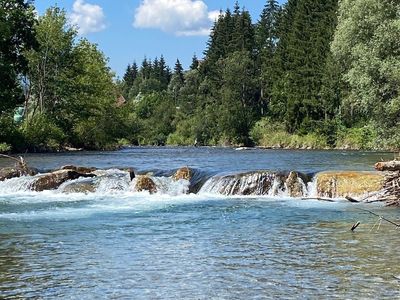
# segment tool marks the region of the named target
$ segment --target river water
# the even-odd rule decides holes
[[[104,190],[91,194],[65,194],[57,191],[35,192],[16,189],[1,189],[7,182],[0,186],[0,298],[11,299],[228,299],[344,299],[389,299],[400,298],[399,230],[364,210],[368,209],[395,221],[400,220],[400,210],[377,205],[353,204],[345,202],[327,202],[263,196],[227,196],[205,193],[188,195],[180,193],[160,193],[153,195],[142,192]],[[239,151],[227,148],[132,148],[114,152],[90,152],[86,153],[25,155],[28,163],[43,170],[56,168],[66,164],[93,166],[101,168],[134,167],[137,172],[169,173],[182,166],[189,166],[210,175],[222,173],[256,170],[295,170],[310,174],[326,170],[372,170],[373,163],[383,158],[391,159],[394,155],[384,153],[330,151],[249,150]],[[355,232],[350,231],[351,225],[358,221],[362,222]],[[8,160],[0,160],[0,167],[9,164]]]

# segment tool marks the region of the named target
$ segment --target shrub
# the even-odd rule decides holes
[[[281,148],[293,148],[297,149],[301,148],[314,149],[324,149],[328,147],[327,140],[323,135],[316,133],[310,133],[303,135],[295,134],[291,134],[286,131],[283,124],[280,124],[272,121],[268,118],[264,118],[255,124],[255,125],[250,132],[251,137],[257,145],[266,147]]]
[[[361,127],[347,128],[342,128],[339,130],[336,145],[337,148],[342,149],[352,149],[356,150],[360,149],[369,150],[375,149],[377,146],[377,133],[372,125],[366,125]]]
[[[0,153],[3,153],[11,151],[12,148],[11,145],[10,145],[6,143],[0,143]]]
[[[43,114],[39,114],[34,116],[22,125],[22,134],[24,138],[26,145],[29,150],[36,151],[55,151],[60,149],[65,139],[65,135],[61,129],[49,118]]]

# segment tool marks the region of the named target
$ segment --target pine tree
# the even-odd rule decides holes
[[[270,56],[275,52],[276,44],[278,40],[277,24],[281,9],[277,1],[275,0],[268,0],[264,7],[259,20],[256,25],[256,43],[257,49],[259,53],[266,51]]]
[[[179,60],[178,58],[175,64],[174,71],[174,75],[177,76],[177,77],[180,81],[182,84],[184,81],[183,68]]]
[[[277,27],[278,19],[280,15],[281,9],[276,0],[268,0],[260,16],[260,19],[256,25],[255,34],[257,60],[256,61],[259,75],[260,89],[260,99],[259,103],[261,111],[261,115],[265,115],[272,96],[272,86],[277,77],[276,74],[277,72],[275,62],[275,58],[276,46],[279,39]]]
[[[279,77],[281,78],[276,84],[276,89],[280,96],[273,104],[278,105],[279,116],[284,119],[287,129],[291,132],[301,129],[312,130],[314,121],[322,120],[324,116],[320,94],[321,83],[324,73],[326,61],[330,51],[329,46],[333,38],[336,21],[337,0],[315,0],[288,0],[282,26],[286,31],[281,37],[280,45],[278,49],[279,61],[282,72]]]
[[[199,61],[195,53],[192,58],[192,62],[190,66],[190,70],[197,70],[199,66]]]

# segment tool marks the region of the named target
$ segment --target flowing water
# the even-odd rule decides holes
[[[383,158],[392,158],[393,154],[360,152],[251,150],[245,151],[216,148],[133,148],[115,152],[92,152],[86,153],[26,155],[29,164],[43,170],[56,168],[66,164],[82,165],[110,169],[96,179],[96,191],[92,193],[64,193],[70,182],[65,183],[55,191],[34,192],[29,189],[30,178],[16,178],[0,183],[0,298],[11,299],[213,299],[274,299],[283,298],[394,299],[400,297],[399,231],[392,225],[365,211],[371,210],[394,221],[400,220],[400,211],[372,204],[355,204],[339,201],[335,203],[288,198],[283,192],[244,196],[227,196],[218,189],[233,183],[226,181],[225,175],[258,170],[288,171],[294,170],[309,174],[327,170],[372,170],[373,163]],[[114,167],[134,167],[137,172],[152,172],[159,189],[159,193],[135,192],[127,175]],[[203,186],[197,194],[186,194],[190,183],[183,180],[173,182],[169,177],[178,167],[191,166],[204,179]],[[358,220],[362,224],[352,233],[349,227]],[[10,163],[6,160],[0,160],[0,167]],[[252,183],[249,178],[236,184]],[[79,183],[89,179],[75,179]],[[215,183],[218,176],[224,179]]]

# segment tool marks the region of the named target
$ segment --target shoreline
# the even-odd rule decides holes
[[[0,152],[0,154],[14,155],[33,154],[46,154],[69,153],[94,152],[115,152],[121,150],[127,149],[142,148],[183,148],[220,148],[231,149],[239,151],[264,150],[273,150],[296,151],[339,151],[358,152],[385,153],[389,153],[398,154],[400,150],[392,149],[387,149],[383,148],[379,149],[368,149],[344,147],[340,147],[338,148],[334,147],[328,148],[329,147],[322,148],[314,147],[290,147],[268,146],[257,145],[252,147],[248,146],[236,145],[203,145],[201,146],[185,145],[125,145],[124,146],[120,146],[103,149],[88,149],[82,148],[66,147],[62,149],[56,150],[30,151],[18,152],[10,151]]]

